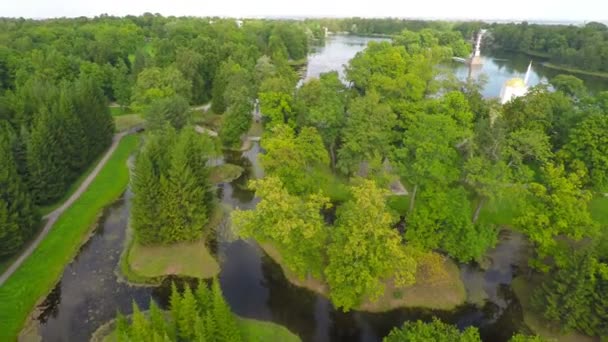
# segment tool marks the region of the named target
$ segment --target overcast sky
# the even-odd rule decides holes
[[[19,17],[38,18],[61,17],[94,16],[104,13],[114,15],[141,14],[145,12],[159,13],[166,15],[252,17],[279,16],[312,16],[347,17],[351,16],[374,17],[405,17],[465,19],[530,19],[579,21],[608,20],[608,0],[467,0],[463,1],[451,0],[297,0],[138,0],[0,0],[0,17]]]

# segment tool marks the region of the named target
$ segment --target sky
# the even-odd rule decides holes
[[[37,18],[95,16],[104,13],[112,15],[137,15],[147,12],[169,15],[247,17],[349,17],[353,16],[370,17],[394,17],[436,19],[537,20],[560,21],[608,21],[608,0],[466,0],[462,1],[450,0],[287,0],[96,0],[0,0],[0,17],[14,17]]]

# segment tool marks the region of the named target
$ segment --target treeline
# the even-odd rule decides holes
[[[520,24],[495,24],[491,26],[491,33],[493,44],[504,49],[541,55],[547,57],[551,63],[591,71],[608,72],[608,29],[606,25],[594,22],[588,23],[583,26],[565,25],[545,25],[529,24],[525,22]]]
[[[110,144],[114,128],[107,101],[115,102],[124,108],[144,115],[153,129],[161,127],[168,121],[178,129],[189,122],[191,104],[202,104],[214,97],[214,108],[218,113],[227,112],[221,139],[227,147],[239,146],[241,135],[248,130],[257,86],[255,82],[257,63],[264,70],[264,55],[270,56],[273,64],[288,69],[289,61],[305,58],[309,41],[316,33],[301,22],[249,20],[240,28],[235,21],[216,18],[166,18],[159,15],[146,14],[138,17],[130,16],[123,18],[104,16],[93,18],[38,20],[0,19],[0,122],[2,150],[10,150],[12,154],[2,156],[6,171],[0,181],[7,185],[0,190],[0,232],[1,256],[11,255],[33,234],[39,219],[35,206],[52,204],[63,197],[68,188]]]
[[[128,319],[119,313],[117,317],[115,333],[118,341],[195,341],[230,342],[243,340],[243,335],[238,324],[237,319],[223,297],[218,280],[214,279],[210,287],[201,281],[195,290],[186,284],[182,293],[178,292],[177,287],[173,283],[169,304],[168,313],[161,310],[154,301],[150,299],[150,308],[147,314],[142,313],[137,305],[133,303],[133,315]]]
[[[456,326],[446,324],[435,318],[432,322],[426,323],[421,321],[411,322],[405,322],[401,328],[393,328],[389,335],[382,340],[385,342],[406,342],[423,341],[446,342],[482,342],[477,327],[467,327],[464,331],[460,331]],[[520,334],[516,334],[509,339],[509,342],[544,342],[545,340],[537,336],[531,336]]]

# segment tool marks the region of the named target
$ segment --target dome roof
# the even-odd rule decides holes
[[[511,79],[510,79],[505,82],[505,86],[512,87],[524,88],[527,86],[522,78],[513,78]]]

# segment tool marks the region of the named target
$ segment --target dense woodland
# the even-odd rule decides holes
[[[254,210],[232,212],[232,222],[237,235],[273,245],[282,255],[284,266],[301,277],[312,276],[328,284],[330,300],[346,312],[382,295],[388,281],[402,287],[416,283],[420,268],[437,271],[432,276],[443,277],[440,265],[446,257],[460,263],[480,263],[505,227],[524,233],[533,247],[528,276],[542,282],[532,298],[535,310],[559,327],[595,336],[608,336],[608,233],[591,216],[588,207],[591,199],[608,191],[608,94],[589,95],[581,81],[571,76],[556,76],[551,87],[541,86],[503,106],[480,95],[478,84],[457,82],[436,65],[454,56],[469,55],[471,46],[465,41],[478,25],[358,19],[289,21],[246,20],[241,28],[234,20],[165,17],[148,14],[139,17],[49,20],[45,21],[1,19],[0,29],[0,257],[14,254],[35,232],[40,220],[38,207],[55,203],[111,143],[114,127],[108,106],[111,102],[145,116],[148,132],[135,162],[132,180],[133,197],[132,224],[138,240],[144,244],[163,244],[195,240],[210,232],[205,228],[216,203],[209,179],[209,160],[222,149],[239,149],[252,120],[251,113],[258,99],[264,128],[261,160],[266,176],[250,183],[260,201]],[[209,293],[203,285],[198,301],[189,289],[172,299],[172,319],[167,323],[158,309],[148,320],[136,309],[130,327],[122,317],[119,332],[133,340],[188,340],[201,337],[226,322],[220,333],[231,333],[233,319],[215,286]],[[307,55],[309,42],[323,39],[323,26],[333,30],[394,35],[392,42],[373,42],[348,63],[345,83],[333,71],[299,85],[295,66]],[[408,341],[410,336],[445,336],[445,340],[474,341],[480,339],[474,328],[461,332],[436,321],[430,325],[409,323],[389,334],[388,341]],[[529,46],[507,46],[509,32],[550,32],[553,28],[521,24],[492,27],[495,42],[505,48],[555,53],[533,38]],[[210,112],[222,116],[218,140],[194,133],[191,107],[211,102]],[[564,40],[580,51],[606,28],[591,23],[583,28],[560,28],[559,34],[576,30]],[[506,203],[512,207],[507,222],[482,213]],[[395,198],[388,187],[399,180],[408,191],[407,197]],[[528,337],[516,336],[513,341],[525,341]]]

